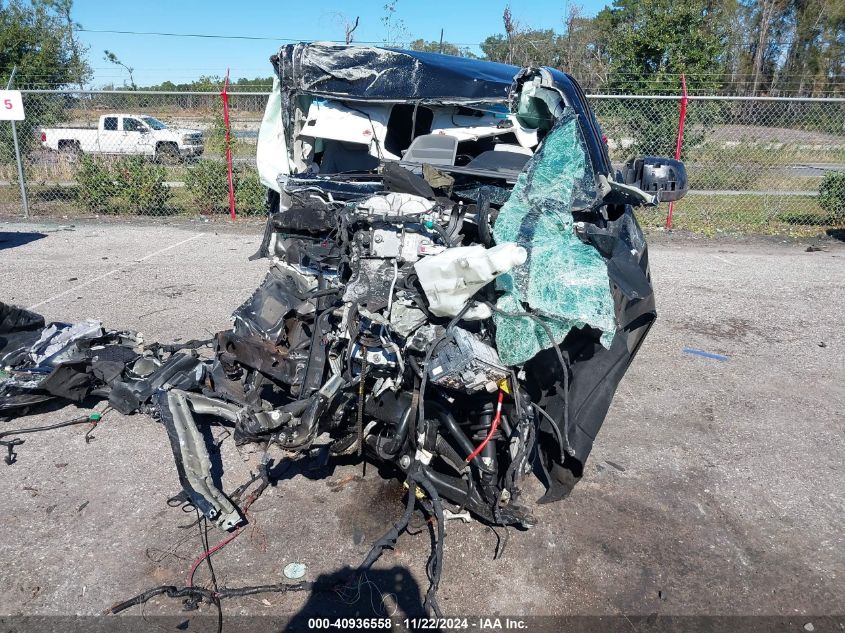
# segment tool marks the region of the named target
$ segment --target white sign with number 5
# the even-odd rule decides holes
[[[16,90],[0,90],[0,121],[11,120],[21,121],[25,119],[24,110],[22,101],[21,92]]]

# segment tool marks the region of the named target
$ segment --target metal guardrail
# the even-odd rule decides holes
[[[228,208],[222,100],[217,92],[94,90],[39,90],[22,90],[28,120],[17,125],[23,158],[22,169],[33,215],[124,214],[166,215],[224,213]],[[698,231],[787,232],[817,232],[845,226],[845,98],[737,97],[690,95],[688,104],[683,153],[690,179],[690,193],[674,207],[674,226]],[[604,130],[613,162],[619,166],[634,155],[672,155],[675,147],[680,96],[672,95],[598,95],[588,97]],[[263,214],[263,192],[254,166],[257,135],[268,92],[229,92],[237,212]],[[180,139],[194,131],[202,134],[202,153],[198,155],[184,142],[155,133],[144,136],[153,145],[140,152],[121,118],[115,134],[74,133],[60,139],[51,132],[63,127],[96,126],[100,117],[111,112],[152,116],[177,129]],[[8,125],[0,124],[0,215],[20,214],[21,204],[16,165]],[[640,221],[646,225],[663,226],[665,208],[639,211]],[[48,147],[42,145],[41,131],[46,133]]]

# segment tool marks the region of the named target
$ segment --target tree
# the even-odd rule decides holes
[[[753,66],[756,91],[787,95],[820,96],[837,92],[837,83],[845,71],[845,4],[841,0],[765,0],[760,3],[750,3],[744,7],[752,23],[760,25],[758,42],[754,49]]]
[[[71,84],[82,85],[91,78],[91,70],[84,58],[85,50],[74,37],[74,24],[70,18],[72,0],[11,0],[4,2],[0,0],[0,78],[4,89],[12,67],[16,67],[15,87],[39,87],[60,88]],[[34,145],[35,131],[38,127],[59,120],[68,102],[35,94],[25,96],[26,120],[18,124],[18,135],[22,151],[27,154]],[[2,125],[0,129],[0,163],[7,163],[13,160],[10,125]]]
[[[341,12],[333,12],[331,13],[333,21],[342,26],[344,33],[344,40],[347,45],[351,44],[353,40],[355,30],[359,27],[360,16],[355,16],[354,21],[348,16]]]
[[[424,52],[440,53],[442,49],[442,54],[471,58],[478,58],[468,47],[460,47],[447,41],[440,42],[435,40],[427,41],[421,38],[413,41],[409,45],[409,49]]]
[[[104,50],[104,60],[124,68],[128,72],[131,90],[137,90],[137,86],[134,80],[134,68],[129,66],[120,60],[115,53],[108,50]]]
[[[360,16],[356,16],[354,23],[346,22],[344,26],[345,36],[345,44],[348,45],[352,43],[354,32],[358,28]]]
[[[681,89],[680,73],[688,74],[688,84],[697,89],[715,90],[721,86],[728,59],[726,53],[730,39],[730,27],[719,4],[730,0],[614,0],[613,6],[601,10],[594,20],[600,35],[597,40],[606,50],[609,62],[607,87],[611,92],[643,94],[666,93],[679,94]],[[677,108],[657,105],[644,112],[640,103],[636,104],[620,101],[609,105],[605,113],[606,120],[616,124],[615,134],[632,138],[634,142],[624,151],[628,156],[654,154],[671,155],[674,151],[678,122]],[[698,104],[688,114],[684,146],[685,153],[701,143],[706,136],[710,104]]]
[[[718,86],[726,66],[726,53],[730,30],[718,0],[614,0],[612,7],[603,9],[596,17],[596,27],[602,32],[610,62],[610,87],[619,91],[647,93],[664,90],[680,91],[679,74],[684,73],[697,76],[697,87],[711,87]]]
[[[402,18],[396,16],[398,0],[388,0],[383,7],[384,15],[380,19],[385,29],[384,46],[395,47],[400,46],[407,41],[408,35],[408,31]]]
[[[36,86],[61,87],[90,80],[91,70],[84,58],[85,49],[76,41],[73,32],[74,23],[69,19],[72,0],[33,0],[26,2],[19,0],[10,0],[4,3],[0,0],[0,69],[7,74],[13,66],[17,66],[16,86]]]
[[[528,28],[515,19],[509,5],[504,8],[503,17],[504,35],[498,34],[487,37],[480,45],[486,59],[521,66],[544,66],[559,67],[561,59],[561,38],[551,29],[539,30]]]
[[[550,29],[546,30],[537,30],[524,28],[516,24],[509,36],[499,34],[488,37],[479,45],[487,60],[513,64],[519,66],[542,66],[559,67],[561,62],[561,43],[560,36]]]
[[[575,76],[586,92],[596,92],[602,89],[607,82],[610,62],[607,50],[607,42],[594,20],[583,17],[581,8],[576,5],[570,5],[567,13],[564,17],[564,31],[559,40],[561,70]]]
[[[73,59],[83,60],[86,49],[81,43],[76,35],[76,31],[82,28],[81,24],[73,20],[71,14],[73,0],[48,0],[48,2],[63,22],[68,31],[68,42],[70,46]],[[84,84],[86,77],[87,63],[78,68],[78,76],[76,82],[81,90],[84,88]]]

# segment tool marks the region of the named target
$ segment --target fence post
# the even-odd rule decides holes
[[[688,100],[687,89],[685,79],[685,75],[681,73],[682,93],[679,118],[678,134],[676,142],[675,159],[679,160],[681,155],[684,127]],[[672,228],[674,201],[669,201],[668,210],[665,226],[666,229],[671,230]]]
[[[11,125],[13,141],[15,152],[21,197],[22,207],[25,219],[29,217],[27,196],[22,163],[15,121],[11,120]],[[16,64],[12,71],[7,84],[7,90],[11,89],[16,71]]]
[[[230,124],[228,94],[229,69],[228,68],[224,82],[223,90],[221,94],[223,101],[225,133],[226,155],[228,170],[227,174],[229,194],[230,216],[232,220],[236,220],[235,202],[233,182],[233,166],[230,137]]]

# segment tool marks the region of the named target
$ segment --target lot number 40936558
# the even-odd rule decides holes
[[[0,120],[25,120],[24,111],[21,92],[16,90],[0,90]]]

